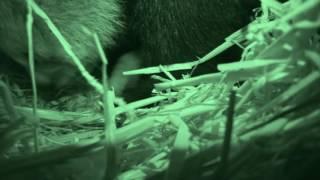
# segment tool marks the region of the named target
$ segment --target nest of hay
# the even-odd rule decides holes
[[[25,97],[19,105],[14,105],[10,92],[6,84],[0,84],[3,107],[0,140],[0,151],[2,155],[0,163],[0,179],[21,179],[26,177],[36,179],[115,179],[191,179],[313,179],[320,178],[317,168],[320,157],[320,123],[319,103],[320,99],[320,37],[319,33],[320,21],[320,2],[311,0],[293,0],[282,3],[271,0],[262,0],[261,14],[251,24],[227,38],[226,42],[199,60],[187,63],[147,68],[129,72],[126,74],[153,74],[162,71],[167,77],[153,76],[161,82],[155,84],[155,96],[128,104],[117,99],[118,107],[113,107],[114,95],[97,82],[92,83],[101,94],[95,93],[73,97],[65,97],[47,104],[38,104],[38,107],[29,108],[31,100]],[[244,48],[241,61],[217,66],[220,72],[193,77],[187,77],[177,80],[169,73],[174,70],[192,69],[228,48],[235,43]],[[117,129],[117,123],[122,125]]]

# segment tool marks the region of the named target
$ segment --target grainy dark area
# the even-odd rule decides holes
[[[248,24],[254,15],[253,9],[259,6],[259,1],[233,0],[218,1],[206,0],[177,0],[173,1],[169,0],[129,0],[125,2],[125,21],[126,27],[124,36],[120,36],[119,43],[111,53],[112,58],[116,58],[123,53],[123,48],[128,49],[125,51],[137,51],[141,59],[141,66],[144,67],[177,63],[191,61],[203,56],[222,43],[226,37],[242,27]],[[240,55],[242,50],[238,47],[234,46],[230,50],[223,53],[212,61],[196,69],[195,74],[203,74],[217,71],[217,64],[240,60]],[[129,101],[146,97],[141,94],[150,94],[152,87],[152,82],[149,76],[142,76],[136,86],[127,89],[123,94]],[[129,97],[131,92],[136,97]],[[183,72],[173,73],[177,76]],[[144,89],[146,93],[138,93]],[[111,63],[117,62],[113,60]]]
[[[128,26],[130,34],[137,42],[143,56],[146,61],[145,64],[148,65],[169,64],[173,62],[178,62],[189,61],[202,56],[223,42],[224,38],[245,25],[249,22],[252,7],[244,5],[235,0],[216,1],[206,0],[175,0],[177,1],[165,0],[160,1],[154,0],[136,0],[129,4]],[[230,58],[235,57],[231,53]]]

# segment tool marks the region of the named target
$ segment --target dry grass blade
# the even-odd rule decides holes
[[[167,170],[166,178],[164,178],[168,180],[173,179],[171,180],[177,179],[181,176],[182,170],[185,163],[185,159],[186,159],[189,147],[190,142],[189,140],[191,135],[188,127],[184,122],[183,120],[178,117],[173,116],[171,121],[172,121],[176,122],[178,129],[177,135],[171,152],[169,162],[170,160],[169,166]]]

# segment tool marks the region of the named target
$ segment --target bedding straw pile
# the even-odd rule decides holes
[[[95,81],[85,72],[81,73],[96,87],[97,93],[93,93],[89,96],[67,97],[56,102],[64,105],[64,112],[58,109],[52,104],[31,108],[13,104],[10,92],[5,84],[0,83],[3,110],[1,119],[0,148],[1,155],[0,164],[0,179],[20,179],[27,177],[42,179],[114,179],[189,179],[291,179],[320,179],[320,174],[317,170],[320,160],[320,89],[320,1],[310,0],[291,0],[283,3],[273,0],[262,0],[260,13],[251,24],[226,38],[226,42],[199,60],[187,63],[147,68],[124,73],[128,75],[140,73],[147,74],[164,73],[167,78],[152,75],[161,82],[155,84],[155,96],[128,104],[114,98],[113,93],[109,91],[106,84],[102,85]],[[175,79],[171,76],[170,71],[195,68],[234,44],[238,45],[244,49],[241,61],[217,66],[220,72],[193,77],[185,77],[181,79]],[[46,111],[41,107],[52,108]],[[116,128],[117,122],[122,127]],[[114,101],[119,105],[115,108]]]

